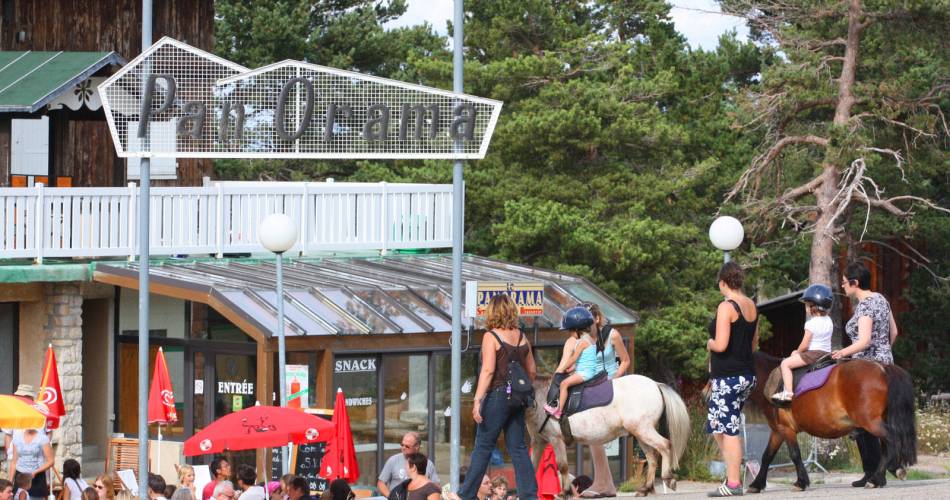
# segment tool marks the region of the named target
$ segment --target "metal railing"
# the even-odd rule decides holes
[[[376,250],[383,252],[394,249],[451,247],[452,213],[452,185],[422,184],[345,183],[219,182],[200,187],[155,187],[150,190],[150,252],[155,256],[208,254],[220,257],[225,254],[267,252],[258,241],[258,225],[270,213],[285,213],[298,222],[298,242],[289,252],[300,255],[321,251]],[[0,188],[0,259],[32,258],[41,263],[44,257],[92,257],[127,256],[133,260],[138,253],[135,228],[140,201],[136,184],[127,187],[87,188],[50,188],[39,184],[31,188]]]

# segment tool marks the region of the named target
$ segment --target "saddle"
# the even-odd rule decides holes
[[[838,362],[829,355],[825,355],[813,364],[798,368],[793,369],[793,391],[796,397],[813,390],[821,388],[825,383],[829,377],[832,370],[837,366]],[[770,374],[764,388],[764,393],[767,397],[781,390],[783,382],[780,367],[776,367]]]
[[[568,396],[563,413],[562,422],[569,416],[590,409],[607,405],[611,403],[613,398],[613,386],[606,372],[602,372],[585,382],[571,387],[568,391]],[[552,382],[547,395],[547,402],[558,402],[560,384],[569,375],[559,373],[552,376]]]

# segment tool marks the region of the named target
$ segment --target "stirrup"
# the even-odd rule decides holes
[[[776,393],[771,396],[771,399],[776,402],[785,403],[791,402],[794,396],[795,395],[791,392],[783,390]]]

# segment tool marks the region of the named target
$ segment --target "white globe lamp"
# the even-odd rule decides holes
[[[261,221],[258,232],[261,245],[270,251],[276,253],[276,293],[279,379],[279,388],[280,406],[285,407],[287,403],[286,370],[286,354],[284,324],[283,289],[282,262],[284,253],[296,244],[297,236],[297,226],[293,219],[283,213],[274,213],[266,217]],[[281,449],[281,467],[284,474],[288,473],[288,450],[284,445]]]
[[[724,262],[729,262],[729,252],[737,248],[742,243],[744,236],[744,230],[740,221],[733,217],[729,216],[721,216],[712,223],[709,229],[709,237],[714,246],[724,252]]]
[[[297,228],[295,222],[287,214],[275,213],[264,218],[261,222],[259,228],[259,235],[260,243],[268,250],[275,253],[280,254],[290,249],[296,243],[297,237]]]

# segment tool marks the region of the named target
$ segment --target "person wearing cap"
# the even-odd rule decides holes
[[[32,405],[35,399],[35,394],[32,386],[28,384],[19,384],[13,395]],[[11,442],[15,431],[12,429],[2,429],[3,437],[3,444],[6,455],[7,461],[11,460],[12,456],[12,449]]]
[[[570,387],[590,380],[603,370],[603,365],[597,352],[596,342],[590,335],[590,328],[594,323],[594,317],[589,309],[579,305],[572,308],[565,312],[562,318],[561,330],[570,332],[571,336],[566,340],[561,360],[555,371],[556,374],[570,372],[573,366],[573,372],[561,381],[560,386],[559,398],[556,406],[549,403],[544,406],[544,410],[553,417],[557,419],[561,417]]]
[[[783,390],[772,395],[772,399],[778,404],[790,402],[793,396],[793,369],[809,365],[830,354],[832,336],[834,328],[832,320],[828,315],[833,304],[833,296],[831,288],[822,284],[813,284],[807,288],[800,299],[805,305],[807,314],[811,318],[804,324],[804,335],[799,347],[791,352],[790,356],[782,361],[780,366],[784,385]]]

